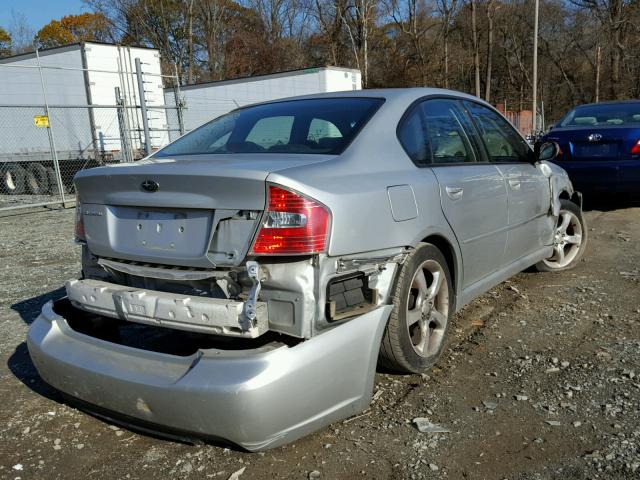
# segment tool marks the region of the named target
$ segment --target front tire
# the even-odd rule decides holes
[[[552,256],[537,263],[535,267],[538,271],[545,272],[555,272],[567,270],[574,268],[580,261],[586,249],[587,241],[587,226],[582,211],[579,206],[569,200],[561,199],[561,207],[554,235],[554,248]]]
[[[392,370],[409,373],[421,373],[435,364],[440,357],[444,346],[453,309],[453,291],[450,272],[446,260],[440,251],[433,244],[421,243],[407,258],[400,268],[392,296],[393,309],[383,336],[379,358],[379,364]]]

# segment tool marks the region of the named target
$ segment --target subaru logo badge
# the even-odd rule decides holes
[[[156,182],[152,180],[146,180],[142,182],[141,187],[144,191],[151,192],[156,192],[159,188],[159,184]]]
[[[596,142],[601,140],[602,139],[602,135],[598,133],[593,133],[588,136],[588,141],[592,142]]]

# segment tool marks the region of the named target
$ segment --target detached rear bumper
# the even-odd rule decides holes
[[[53,304],[49,301],[29,330],[27,341],[30,354],[39,373],[45,381],[61,391],[101,410],[137,419],[146,425],[159,425],[188,436],[222,439],[252,451],[275,447],[292,441],[332,422],[364,410],[370,402],[380,341],[391,306],[382,307],[320,334],[293,347],[282,346],[271,350],[201,350],[187,358],[136,349],[104,341],[79,333],[71,328],[63,317],[54,312]]]
[[[85,311],[113,318],[118,318],[132,322],[155,325],[189,331],[240,337],[255,338],[265,333],[268,329],[267,302],[255,302],[255,322],[245,316],[245,302],[232,300],[183,295],[130,287],[92,279],[68,281],[65,286],[68,298],[75,307]]]

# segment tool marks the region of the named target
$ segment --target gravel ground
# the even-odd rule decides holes
[[[60,201],[60,195],[12,195],[0,194],[0,208],[24,206],[25,207],[39,203]],[[76,198],[71,194],[67,194],[67,200]]]
[[[71,241],[74,210],[0,218],[0,358],[0,478],[140,478],[218,478],[222,479],[337,478],[561,479],[640,479],[640,207],[588,212],[590,243],[583,262],[573,271],[556,274],[522,273],[483,296],[456,315],[447,352],[438,366],[422,376],[377,374],[373,406],[363,414],[333,425],[285,447],[254,455],[215,445],[187,445],[142,435],[113,426],[66,406],[56,392],[41,381],[31,364],[24,341],[28,325],[46,300],[61,295],[63,280],[77,276],[79,249]],[[430,421],[447,432],[421,433]]]

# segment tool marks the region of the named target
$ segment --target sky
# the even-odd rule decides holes
[[[10,27],[12,16],[12,11],[24,15],[32,29],[36,32],[53,19],[59,19],[63,16],[70,14],[77,14],[89,11],[81,0],[0,0],[0,25],[6,29]]]

